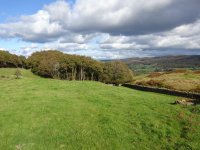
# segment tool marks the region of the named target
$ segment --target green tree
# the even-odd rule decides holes
[[[37,52],[31,55],[28,59],[28,63],[31,68],[32,72],[39,75],[44,77],[55,78],[63,79],[68,80],[90,80],[101,81],[105,83],[112,83],[117,85],[123,83],[127,82],[132,80],[132,73],[129,69],[127,65],[121,62],[111,62],[105,63],[94,60],[92,58],[88,57],[74,55],[70,55],[66,54],[56,51],[43,51],[41,52]]]
[[[16,79],[19,79],[22,74],[21,73],[20,69],[16,69],[15,73],[14,74],[16,77]]]
[[[107,83],[109,83],[117,85],[132,81],[133,77],[133,73],[132,72],[128,67],[127,65],[122,62],[116,61],[114,62],[108,62],[104,64],[103,73],[101,78],[102,82]]]
[[[15,54],[10,54],[9,52],[5,51],[0,51],[0,68],[4,68],[2,67],[7,68],[7,67],[12,68],[19,68],[17,67],[21,68],[24,67],[25,69],[26,63],[26,58],[21,56],[13,55]]]

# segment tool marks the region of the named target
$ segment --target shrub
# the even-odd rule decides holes
[[[6,76],[5,75],[1,75],[0,78],[6,78]]]
[[[18,69],[17,68],[14,74],[16,77],[16,79],[19,79],[21,75],[22,75],[20,70]]]
[[[128,67],[127,65],[122,62],[117,61],[115,62],[109,62],[105,63],[103,68],[103,72],[101,76],[101,81],[105,83],[113,84],[117,85],[125,83],[132,81],[133,77],[133,73],[132,72]]]

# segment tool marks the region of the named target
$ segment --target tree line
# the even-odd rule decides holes
[[[26,62],[27,64],[26,59],[24,56],[19,56],[12,54],[10,54],[10,53],[6,51],[1,51],[0,49],[0,68],[8,68],[6,67],[13,68],[19,68],[17,67],[21,68],[25,68],[27,67]]]
[[[10,54],[7,52],[2,52],[7,54],[0,55],[0,63],[5,65],[0,66],[1,67],[17,67],[30,68],[33,73],[43,77],[50,78],[66,80],[77,80],[81,81],[86,80],[99,81],[105,83],[118,85],[119,84],[128,82],[132,80],[133,74],[126,64],[118,61],[106,62],[97,61],[89,57],[74,55],[65,54],[59,51],[55,51],[51,50],[52,51],[43,51],[34,53],[29,57],[27,59],[23,57]],[[18,61],[16,63],[12,58]],[[12,63],[7,63],[11,61]],[[15,65],[9,65],[13,64]]]

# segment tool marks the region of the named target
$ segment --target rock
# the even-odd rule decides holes
[[[194,105],[194,101],[190,99],[180,99],[182,100],[178,100],[174,103],[178,104],[185,105]]]

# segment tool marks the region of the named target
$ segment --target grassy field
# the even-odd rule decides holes
[[[131,83],[141,85],[150,86],[161,87],[176,90],[183,91],[187,91],[191,92],[200,93],[200,71],[182,70],[176,70],[178,71],[170,72],[164,72],[156,73],[144,74],[137,76],[134,77],[134,81]]]
[[[15,69],[0,69],[0,150],[35,150],[90,149],[114,150],[118,149],[122,150],[137,149],[139,150],[154,149],[158,150],[163,149],[181,150],[190,149],[200,149],[200,106],[189,106],[187,107],[170,104],[179,98],[159,94],[137,91],[121,87],[114,87],[95,82],[87,82],[65,81],[39,78],[27,70],[22,70],[22,79],[15,79],[13,76]]]

